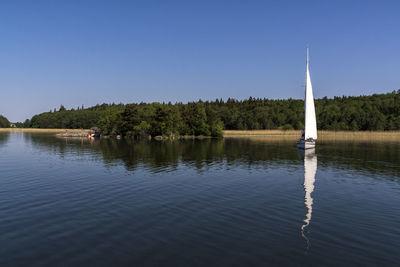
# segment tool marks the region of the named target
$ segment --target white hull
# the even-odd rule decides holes
[[[316,143],[314,142],[316,141],[308,141],[310,140],[305,141],[304,139],[300,139],[297,143],[297,147],[301,149],[308,149],[315,148]]]

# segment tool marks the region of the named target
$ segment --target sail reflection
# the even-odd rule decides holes
[[[303,184],[305,192],[305,199],[304,203],[307,209],[307,212],[304,221],[304,223],[301,228],[301,232],[303,237],[307,242],[308,247],[310,246],[309,241],[305,233],[305,228],[310,224],[312,216],[312,211],[313,199],[312,194],[314,190],[315,177],[317,169],[317,157],[315,153],[315,149],[304,150],[304,182]]]

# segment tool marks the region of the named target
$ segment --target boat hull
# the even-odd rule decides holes
[[[306,140],[302,139],[300,139],[297,143],[297,147],[301,149],[310,149],[315,148],[316,143],[315,142],[315,141]]]

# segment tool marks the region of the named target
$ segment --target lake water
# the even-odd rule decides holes
[[[400,259],[400,143],[331,143],[319,144],[315,151],[299,152],[292,142],[272,142],[241,139],[211,140],[191,140],[171,142],[137,142],[122,140],[79,140],[63,139],[44,134],[0,133],[0,266],[272,266],[398,266]]]

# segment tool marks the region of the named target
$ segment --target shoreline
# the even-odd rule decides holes
[[[88,129],[53,129],[33,128],[0,128],[0,132],[17,132],[36,133],[75,133],[73,132],[82,133],[86,133],[90,130]]]
[[[322,130],[318,132],[318,142],[331,141],[393,141],[400,142],[400,131],[334,131]],[[297,140],[301,135],[301,130],[223,130],[223,138],[241,138],[255,140],[266,140],[264,141],[273,140]],[[0,128],[0,133],[5,132],[37,133],[50,134],[55,134],[62,137],[63,135],[66,137],[73,135],[81,137],[86,137],[89,129],[50,129],[28,128]],[[189,139],[194,138],[191,136],[182,136],[183,139]],[[208,138],[203,136],[200,138]]]

